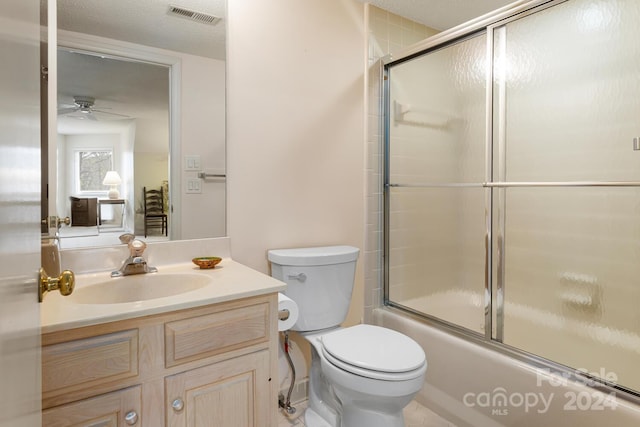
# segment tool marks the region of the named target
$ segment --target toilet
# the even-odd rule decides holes
[[[427,367],[424,351],[414,340],[398,332],[377,326],[362,324],[345,328],[340,326],[346,317],[350,304],[359,249],[348,246],[319,247],[269,250],[268,255],[273,277],[287,283],[286,295],[298,304],[299,314],[298,319],[292,329],[301,334],[311,345],[312,360],[309,372],[309,401],[305,416],[305,425],[312,427],[404,427],[402,411],[422,387]]]

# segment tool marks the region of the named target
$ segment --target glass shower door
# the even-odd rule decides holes
[[[423,56],[401,63],[390,70],[388,97],[390,113],[387,150],[387,250],[388,298],[392,303],[483,334],[486,326],[485,315],[488,293],[485,289],[486,281],[488,191],[481,185],[487,178],[486,131],[486,37],[484,33],[447,46]]]
[[[640,152],[634,139],[640,136],[640,28],[640,2],[633,0],[600,1],[590,0],[572,0],[510,22],[494,29],[494,54],[494,168],[498,183],[495,193],[494,233],[501,244],[494,253],[497,298],[498,328],[495,338],[506,344],[640,391],[640,371],[636,368],[640,355],[640,281],[640,186]]]

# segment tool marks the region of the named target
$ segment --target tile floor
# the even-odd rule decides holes
[[[414,401],[404,409],[405,427],[455,427],[455,425],[445,420],[433,412]],[[306,407],[307,401],[294,405],[297,410],[294,415],[288,416],[281,411],[279,417],[279,422],[278,427],[305,427],[303,414]]]

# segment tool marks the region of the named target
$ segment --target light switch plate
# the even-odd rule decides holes
[[[197,171],[201,170],[201,157],[198,155],[185,155],[184,159],[185,161],[184,166],[184,170],[187,171]]]
[[[200,179],[196,178],[189,178],[186,182],[186,193],[189,194],[201,194],[202,190],[201,186],[202,182]]]

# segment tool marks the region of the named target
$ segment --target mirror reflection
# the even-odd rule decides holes
[[[169,68],[166,66],[58,48],[58,119],[57,158],[58,162],[56,210],[71,218],[71,225],[60,230],[61,238],[94,236],[92,239],[77,239],[76,244],[112,240],[113,235],[99,237],[108,232],[129,232],[149,238],[164,239],[168,238],[168,227],[163,226],[154,234],[157,215],[169,215]],[[142,193],[145,188],[159,192],[161,203],[154,203],[153,207],[146,203]]]
[[[62,226],[60,244],[64,248],[120,244],[118,236],[124,232],[132,232],[148,240],[183,239],[224,236],[226,232],[225,102],[225,24],[223,18],[208,24],[170,15],[169,3],[155,2],[153,6],[123,0],[89,3],[72,0],[58,0],[57,100],[49,104],[57,106],[57,159],[50,159],[50,190],[50,211],[53,192],[57,216],[71,216],[71,226]],[[194,0],[181,3],[181,7],[224,18],[226,2]],[[151,208],[149,199],[145,205],[144,193],[156,195]]]

